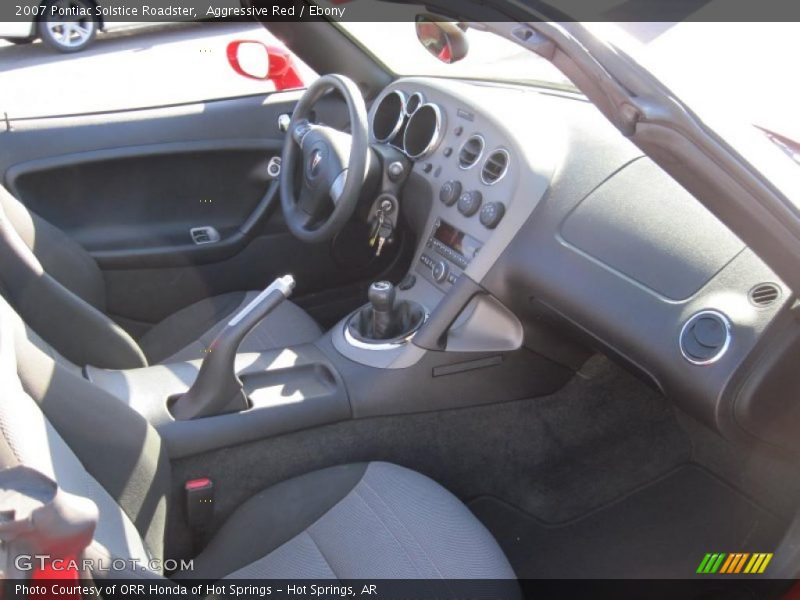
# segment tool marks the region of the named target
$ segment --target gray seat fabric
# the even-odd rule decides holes
[[[514,579],[513,571],[491,534],[458,499],[432,480],[416,472],[388,463],[373,463],[332,467],[281,483],[255,496],[236,511],[195,561],[193,571],[179,574],[183,577],[214,579],[222,578],[427,579]]]
[[[141,416],[83,378],[80,370],[50,347],[25,324],[4,299],[0,298],[0,432],[19,463],[44,473],[69,492],[91,498],[97,505],[101,516],[94,540],[101,553],[120,558],[163,557],[170,474],[170,464],[159,435]],[[0,469],[8,466],[0,462]]]
[[[26,322],[63,355],[76,364],[116,369],[137,368],[161,362],[202,358],[208,344],[222,327],[225,319],[258,292],[241,292],[204,299],[171,315],[136,340],[106,314],[105,283],[102,272],[94,260],[83,248],[61,231],[30,211],[0,185],[0,290]],[[291,302],[284,302],[279,309],[267,317],[245,341],[243,351],[259,351],[310,342],[318,338],[322,331],[309,315]]]
[[[513,571],[492,536],[458,499],[427,477],[393,464],[375,462],[328,468],[289,480],[263,491],[239,508],[195,561],[195,570],[179,576],[210,578],[406,578],[432,580],[477,579],[514,579]],[[147,557],[164,558],[167,506],[171,484],[169,462],[158,434],[143,418],[90,383],[53,350],[40,348],[40,341],[0,297],[0,436],[13,453],[14,461],[44,472],[68,491],[90,498],[99,506],[100,520],[89,555],[139,560],[150,569]],[[0,469],[11,466],[4,454],[0,452]],[[159,572],[149,571],[138,575],[161,576]]]

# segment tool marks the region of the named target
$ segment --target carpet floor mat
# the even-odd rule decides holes
[[[620,499],[581,518],[556,526],[548,525],[495,497],[480,497],[470,502],[470,508],[496,537],[520,578],[684,578],[693,576],[705,554],[711,552],[773,552],[787,525],[703,468],[688,463],[656,481],[635,491]]]

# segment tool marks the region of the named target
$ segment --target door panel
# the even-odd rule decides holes
[[[395,262],[404,242],[388,247],[381,259],[369,259],[364,228],[354,223],[331,244],[309,245],[295,240],[282,222],[277,183],[269,178],[266,167],[270,158],[280,153],[285,135],[278,130],[278,116],[290,112],[302,92],[291,91],[187,105],[76,116],[11,120],[11,131],[0,133],[0,174],[6,186],[31,209],[75,238],[98,260],[106,280],[109,312],[137,332],[184,306],[214,294],[262,288],[276,276],[291,272],[299,282],[295,296],[336,297],[336,289],[353,290],[352,284],[376,278]],[[347,109],[337,96],[325,97],[316,107],[316,120],[338,127],[347,125]],[[218,242],[198,246],[191,241],[190,228],[212,225],[222,236]]]
[[[276,140],[204,140],[75,153],[20,163],[7,171],[9,189],[32,210],[69,234],[107,266],[175,264],[176,259],[191,256],[194,263],[227,258],[241,248],[275,197],[269,193],[271,180],[267,172],[268,160],[280,153],[281,143]],[[191,228],[213,226],[222,238],[215,244],[195,245],[190,235]]]

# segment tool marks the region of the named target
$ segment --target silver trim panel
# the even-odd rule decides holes
[[[380,351],[393,350],[403,346],[409,343],[420,329],[427,321],[429,317],[429,312],[425,310],[421,322],[408,334],[404,337],[396,340],[388,341],[365,342],[357,339],[349,332],[348,325],[352,319],[356,317],[358,311],[356,311],[343,321],[343,333],[345,341],[350,345],[356,348],[367,350],[376,350]]]

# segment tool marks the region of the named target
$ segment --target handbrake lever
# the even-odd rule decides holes
[[[176,400],[170,410],[176,420],[185,420],[245,410],[248,406],[248,400],[241,381],[236,374],[235,361],[238,349],[242,341],[251,330],[284,300],[290,296],[295,286],[294,278],[289,274],[277,279],[264,290],[246,306],[232,317],[210,345],[197,377],[190,389]]]

